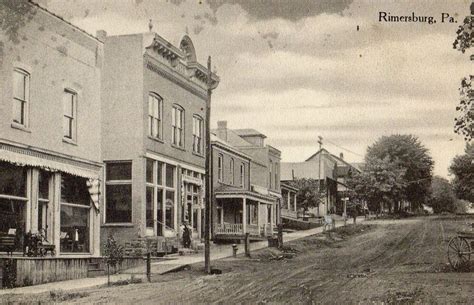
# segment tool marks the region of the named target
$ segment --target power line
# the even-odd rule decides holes
[[[339,145],[331,141],[326,138],[325,141],[328,142],[337,147],[353,154],[364,158],[365,156],[362,155],[346,148]]]

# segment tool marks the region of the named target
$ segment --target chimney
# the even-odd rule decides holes
[[[343,153],[341,152],[339,156],[341,160],[342,159],[344,158],[344,157]]]
[[[227,141],[227,121],[218,121],[217,124],[218,128],[217,129],[217,137],[225,141]]]
[[[107,36],[107,32],[104,30],[99,30],[96,32],[96,36],[100,41],[105,42]]]

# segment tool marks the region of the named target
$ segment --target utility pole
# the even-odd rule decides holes
[[[210,129],[211,101],[211,97],[213,86],[212,81],[211,62],[211,58],[209,55],[207,64],[208,74],[207,82],[208,82],[207,94],[206,113],[206,148],[205,171],[206,180],[205,185],[205,230],[204,234],[205,244],[205,271],[208,275],[211,273],[210,258],[210,243],[211,219],[212,197],[212,188],[211,165],[211,152]]]
[[[321,164],[322,146],[322,142],[323,138],[320,136],[318,136],[319,152],[319,156],[318,175],[318,200],[320,201],[321,199]],[[320,216],[320,208],[321,202],[318,203],[318,216]]]

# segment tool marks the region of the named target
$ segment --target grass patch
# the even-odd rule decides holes
[[[141,283],[144,281],[140,278],[137,278],[132,276],[130,279],[121,280],[114,282],[111,283],[112,286],[122,286],[132,284],[136,284]]]
[[[57,302],[67,301],[85,297],[89,296],[89,293],[85,292],[68,292],[58,289],[60,290],[52,290],[49,295],[52,301]]]

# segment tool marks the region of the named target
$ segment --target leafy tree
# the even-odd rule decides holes
[[[108,283],[110,286],[110,267],[116,268],[118,264],[122,262],[124,254],[124,251],[122,246],[118,244],[116,240],[114,239],[113,235],[109,235],[104,245],[103,250],[103,256],[107,266]]]
[[[446,179],[438,176],[434,176],[432,180],[432,191],[430,199],[427,204],[433,208],[434,213],[449,212],[455,212],[456,208],[456,199],[451,183]]]
[[[403,191],[406,186],[404,179],[405,169],[401,168],[396,164],[390,161],[388,155],[383,159],[371,157],[366,157],[366,164],[364,170],[359,173],[355,173],[348,178],[347,183],[349,189],[351,190],[348,194],[352,200],[366,201],[370,211],[381,211],[384,204],[388,206],[392,211],[394,204],[404,199],[404,195]]]
[[[471,83],[474,76],[470,75],[469,77],[465,77],[461,82],[461,85],[459,89],[460,93],[460,102],[456,109],[458,112],[458,116],[455,120],[454,132],[462,135],[467,142],[471,141],[474,137],[474,106],[472,102],[473,94]],[[466,17],[456,32],[457,36],[453,44],[453,48],[458,50],[463,53],[472,46],[474,39],[473,26],[474,28],[474,2],[472,2],[470,7],[471,15]],[[473,60],[473,55],[471,55],[471,60]]]
[[[472,74],[469,78],[464,78],[461,83],[461,87],[459,88],[460,94],[460,100],[459,104],[456,108],[458,115],[455,119],[455,124],[454,129],[455,133],[463,136],[466,142],[470,142],[474,136],[474,92],[472,89],[472,81],[474,77]]]
[[[32,4],[27,0],[2,0],[0,3],[0,26],[3,34],[5,34],[10,41],[16,44],[20,43],[19,31],[23,27],[30,21],[36,13],[36,6]]]
[[[311,208],[317,208],[320,204],[324,203],[324,199],[326,198],[326,191],[324,185],[321,184],[321,193],[320,190],[320,185],[319,180],[308,178],[302,178],[291,181],[290,184],[298,189],[297,196],[297,200],[298,204],[302,206],[305,213]]]
[[[428,149],[423,146],[416,136],[412,135],[397,135],[384,136],[377,140],[373,145],[368,147],[366,157],[366,163],[368,164],[374,160],[384,160],[384,162],[391,163],[391,168],[397,168],[404,171],[403,180],[403,191],[402,189],[403,198],[411,203],[415,207],[419,207],[428,200],[430,191],[432,172],[434,163],[429,153]]]
[[[474,144],[467,144],[464,155],[454,157],[449,169],[450,173],[454,175],[453,184],[455,192],[458,198],[474,202]]]

